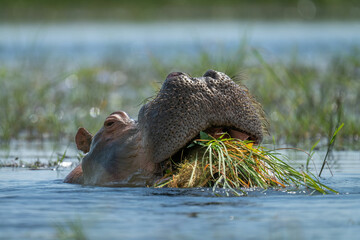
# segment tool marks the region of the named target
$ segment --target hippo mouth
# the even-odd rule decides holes
[[[212,70],[208,70],[202,77],[192,77],[185,73],[179,72],[170,73],[167,77],[156,97],[142,107],[139,113],[138,120],[144,134],[145,149],[150,149],[151,160],[156,163],[164,161],[183,148],[190,142],[197,137],[200,132],[204,131],[217,138],[226,132],[230,137],[242,140],[248,140],[258,144],[262,141],[266,122],[261,106],[251,95],[246,87],[237,84],[229,77],[223,73]]]
[[[251,136],[251,134],[249,134],[243,131],[237,129],[226,127],[211,127],[207,129],[204,132],[211,136],[215,138],[219,138],[223,136],[224,137],[229,138],[233,138],[238,139],[244,141],[251,141],[258,145],[259,141],[255,136]]]

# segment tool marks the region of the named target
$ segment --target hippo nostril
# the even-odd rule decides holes
[[[220,75],[217,71],[210,69],[211,70],[206,71],[204,75],[202,76],[205,77],[210,77],[214,79],[220,79],[221,76]]]
[[[184,73],[180,72],[173,72],[171,73],[166,77],[167,79],[179,76],[184,75],[186,75]]]

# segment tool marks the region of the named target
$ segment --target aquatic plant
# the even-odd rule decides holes
[[[342,123],[334,132],[329,142],[326,154],[324,158],[322,166],[319,173],[319,177],[320,177],[322,172],[324,168],[326,163],[327,163],[327,158],[329,154],[332,150],[335,142],[335,140],[339,131],[341,130],[344,125],[344,123]]]
[[[39,57],[28,60],[27,55],[17,61],[10,67],[0,58],[0,110],[0,143],[15,139],[72,140],[78,127],[85,126],[92,132],[96,132],[106,116],[115,110],[123,110],[135,117],[141,105],[141,101],[156,93],[156,88],[152,87],[156,81],[160,87],[161,81],[169,72],[180,70],[197,76],[210,68],[224,72],[233,78],[242,74],[241,80],[249,89],[262,105],[271,123],[271,131],[278,144],[284,143],[303,148],[310,148],[314,142],[320,139],[317,149],[326,147],[339,121],[345,124],[341,135],[336,138],[338,149],[359,149],[360,126],[358,122],[360,112],[357,104],[360,100],[360,83],[359,79],[360,49],[354,49],[351,53],[337,54],[319,66],[299,61],[296,53],[291,61],[269,60],[265,53],[252,49],[244,41],[233,54],[221,55],[204,51],[194,55],[191,59],[180,55],[166,61],[154,56],[145,63],[127,64],[124,59],[119,60],[112,58],[94,66],[81,65],[70,70],[66,65]],[[247,80],[244,71],[249,76]]]
[[[202,132],[199,139],[194,140],[187,148],[195,149],[181,159],[179,163],[174,163],[174,168],[170,167],[165,170],[165,174],[163,178],[155,184],[155,187],[212,187],[214,191],[217,188],[226,188],[231,190],[237,195],[238,191],[245,192],[240,188],[260,188],[267,189],[271,187],[278,188],[293,187],[297,188],[302,187],[312,189],[321,193],[333,192],[337,192],[321,183],[315,176],[308,172],[302,171],[298,171],[283,160],[281,155],[275,151],[267,149],[261,146],[254,146],[252,142],[231,138],[227,138],[223,136],[217,139],[213,138]]]

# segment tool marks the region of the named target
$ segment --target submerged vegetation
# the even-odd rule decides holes
[[[165,176],[156,183],[154,187],[173,187],[177,188],[196,187],[208,187],[229,189],[238,196],[238,191],[245,193],[241,188],[260,188],[267,189],[271,187],[276,188],[295,187],[293,188],[305,187],[323,193],[332,192],[337,193],[336,191],[324,185],[310,172],[298,171],[284,161],[282,156],[273,150],[269,150],[260,146],[254,146],[251,142],[230,138],[221,137],[217,139],[211,137],[204,133],[200,134],[201,139],[194,140],[187,148],[196,148],[189,154],[185,154],[178,163],[169,164],[170,167],[164,169]]]
[[[338,123],[343,122],[345,126],[337,137],[337,148],[359,149],[360,127],[358,123],[360,112],[358,105],[360,101],[360,50],[355,48],[351,53],[334,56],[320,65],[308,64],[297,59],[296,54],[290,61],[268,60],[266,55],[243,44],[233,55],[220,57],[213,53],[203,52],[194,57],[178,57],[164,61],[155,57],[149,57],[150,61],[131,64],[122,58],[111,58],[96,66],[86,66],[70,67],[60,61],[55,65],[46,59],[31,57],[19,59],[18,64],[10,65],[0,60],[0,134],[2,142],[14,139],[72,139],[78,127],[86,125],[91,132],[96,132],[107,115],[116,110],[123,110],[129,113],[131,117],[135,118],[143,100],[155,94],[157,89],[170,71],[184,71],[196,76],[202,75],[206,70],[212,68],[226,73],[230,76],[241,79],[263,106],[271,124],[271,136],[278,140],[277,144],[283,143],[307,148],[320,139],[319,147],[326,147]]]
[[[54,229],[55,227],[56,233],[55,237],[56,239],[65,240],[71,239],[78,240],[84,240],[88,239],[84,231],[84,224],[82,218],[78,218],[73,220],[69,220],[64,223],[58,223],[54,224]]]

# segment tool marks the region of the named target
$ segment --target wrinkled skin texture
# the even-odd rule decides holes
[[[93,136],[83,128],[79,129],[75,139],[78,149],[86,153],[80,166],[76,168],[66,177],[65,182],[72,183],[80,183],[94,185],[101,185],[115,182],[119,184],[141,186],[151,184],[159,172],[159,164],[175,154],[185,146],[198,135],[200,131],[205,131],[216,138],[225,131],[232,137],[244,140],[249,139],[257,143],[261,142],[266,123],[262,109],[245,87],[238,85],[223,73],[209,70],[201,78],[194,78],[184,73],[176,72],[169,74],[156,97],[141,108],[138,117],[138,121],[131,120],[125,112],[114,112],[106,119],[103,127]]]

